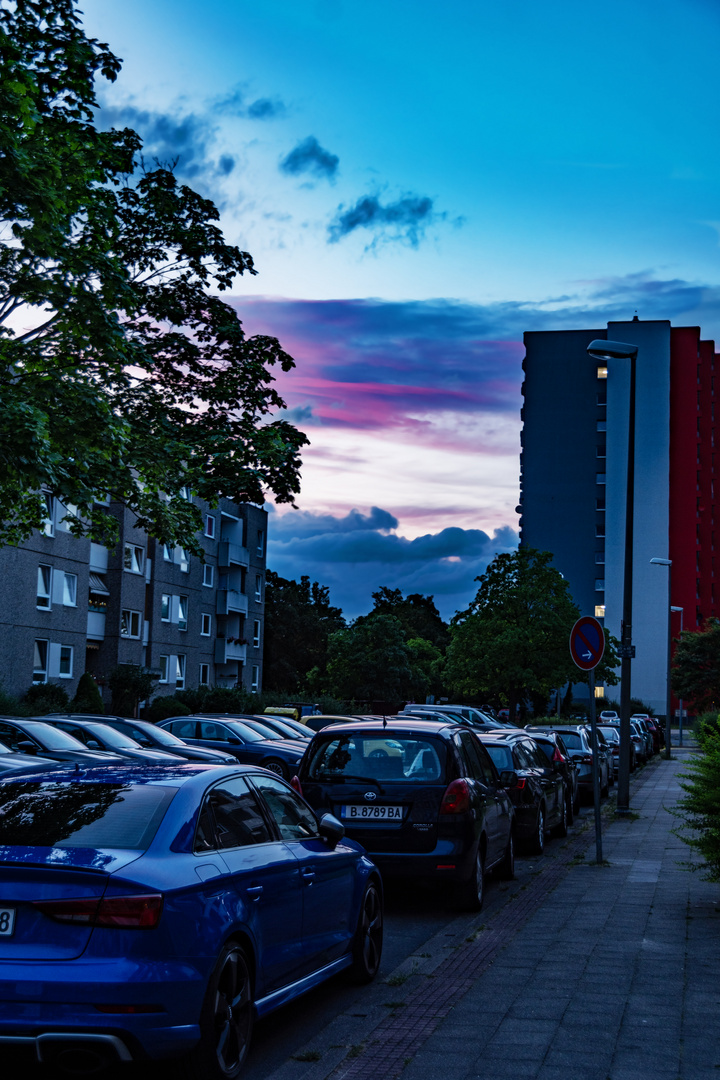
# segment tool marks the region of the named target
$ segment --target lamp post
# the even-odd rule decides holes
[[[683,701],[681,697],[679,700],[679,746],[682,747],[683,743]],[[671,606],[671,612],[680,612],[680,638],[682,638],[684,608],[680,606]]]
[[[630,371],[627,468],[623,589],[620,657],[621,661],[620,739],[620,753],[618,778],[617,813],[621,815],[629,815],[630,748],[631,742],[630,731],[631,661],[633,655],[632,636],[632,601],[635,429],[636,365],[638,346],[626,343],[596,339],[587,346],[587,353],[595,359],[606,363],[611,359],[630,359]]]
[[[652,558],[649,563],[656,565],[666,566],[668,570],[668,607],[667,630],[667,652],[666,675],[666,734],[665,758],[670,760],[671,754],[671,663],[672,641],[672,610],[671,601],[672,597],[671,586],[671,577],[672,559]]]

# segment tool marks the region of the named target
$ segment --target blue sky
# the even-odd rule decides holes
[[[331,586],[331,598],[353,616],[370,607],[370,591],[383,584],[434,593],[444,615],[466,605],[488,557],[514,541],[523,329],[603,325],[607,318],[671,318],[719,339],[720,225],[717,56],[720,7],[710,0],[513,3],[412,0],[212,0],[202,8],[183,0],[89,0],[84,5],[87,31],[109,42],[125,64],[117,84],[101,89],[106,121],[138,128],[150,157],[178,158],[178,173],[219,203],[226,236],[251,251],[260,274],[238,282],[234,300],[249,333],[274,331],[299,364],[282,383],[292,417],[310,434],[298,517],[275,517],[269,553],[273,568],[290,577],[305,572]],[[309,522],[334,556],[323,562],[321,541],[308,541]]]

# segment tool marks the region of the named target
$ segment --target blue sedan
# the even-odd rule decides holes
[[[29,1047],[41,1062],[88,1072],[112,1062],[183,1056],[190,1076],[232,1080],[239,1075],[248,1051],[253,1022],[346,968],[360,981],[371,981],[379,968],[383,935],[382,888],[379,872],[359,845],[343,838],[343,825],[330,815],[319,818],[280,777],[252,766],[127,766],[66,770],[0,780],[0,1043]]]

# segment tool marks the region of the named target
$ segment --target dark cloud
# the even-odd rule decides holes
[[[374,507],[367,515],[355,510],[342,517],[296,511],[279,514],[272,512],[270,516],[268,566],[284,577],[297,579],[304,573],[330,587],[332,602],[342,607],[347,617],[354,618],[372,608],[371,593],[383,585],[409,592],[432,593],[444,619],[466,607],[476,592],[475,578],[480,575],[498,552],[515,550],[519,538],[509,527],[496,530],[492,537],[483,531],[453,527],[410,540],[396,534],[398,520],[387,511]]]
[[[280,163],[279,167],[281,171],[288,175],[295,176],[306,174],[322,178],[332,179],[336,176],[339,164],[339,157],[331,153],[322,147],[314,136],[309,136],[298,144]]]
[[[373,247],[382,241],[398,240],[408,242],[411,246],[416,247],[428,226],[445,218],[446,214],[438,214],[434,209],[434,201],[429,197],[410,194],[383,206],[377,195],[363,196],[350,208],[339,207],[336,216],[328,227],[329,242],[334,243],[358,229],[367,229],[375,234],[369,246]]]
[[[249,119],[262,121],[275,119],[285,115],[287,111],[285,104],[278,98],[261,97],[252,101],[248,101],[247,87],[239,85],[226,95],[215,99],[212,103],[213,112]]]
[[[264,98],[260,98],[251,103],[247,108],[247,115],[249,119],[262,120],[273,119],[285,115],[286,111],[285,105],[277,99]]]

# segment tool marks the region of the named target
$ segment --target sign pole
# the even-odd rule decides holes
[[[591,734],[591,740],[593,759],[592,769],[593,773],[593,790],[596,845],[596,861],[599,866],[603,863],[601,822],[600,811],[600,792],[599,761],[596,719],[595,676],[594,667],[588,673],[590,700]]]

